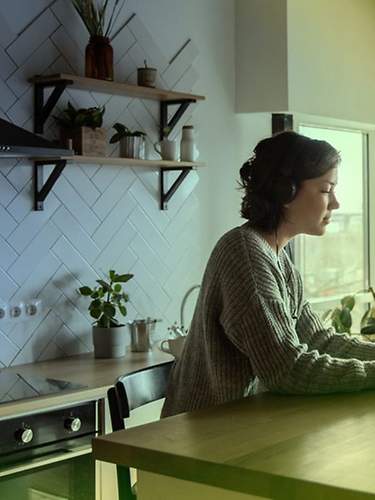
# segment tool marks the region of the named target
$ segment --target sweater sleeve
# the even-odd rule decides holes
[[[357,391],[369,388],[375,388],[375,361],[363,361],[353,358],[338,358],[311,348],[305,343],[301,342],[296,332],[294,324],[282,301],[266,299],[260,295],[255,294],[248,311],[234,322],[228,321],[230,316],[226,317],[227,324],[223,325],[227,335],[236,346],[249,358],[255,374],[269,390],[280,393],[295,394],[320,394],[324,393]]]
[[[310,351],[315,349],[321,354],[326,353],[333,356],[345,359],[356,358],[363,361],[370,361],[375,360],[375,343],[362,341],[355,337],[350,336],[346,334],[339,334],[335,332],[334,328],[325,328],[317,314],[312,309],[310,304],[306,301],[303,306],[302,310],[297,322],[296,329],[300,341],[307,344]]]
[[[348,352],[346,357],[334,353],[336,348],[332,348],[332,354],[318,350],[314,343],[314,334],[316,327],[308,324],[310,320],[307,308],[299,314],[298,329],[289,307],[283,277],[274,262],[273,257],[261,242],[257,244],[249,243],[244,232],[242,238],[230,238],[222,240],[215,253],[213,271],[219,291],[218,302],[214,306],[220,309],[219,321],[226,336],[249,360],[253,372],[269,390],[283,393],[298,394],[344,392],[356,391],[369,388],[375,388],[375,361],[370,361],[357,359]],[[208,288],[215,298],[216,286]],[[301,283],[299,296],[303,293]],[[305,326],[304,334],[299,337]]]

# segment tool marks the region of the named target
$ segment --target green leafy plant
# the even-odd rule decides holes
[[[169,135],[171,131],[171,128],[167,126],[163,128],[162,131],[163,138],[168,138]]]
[[[340,302],[340,306],[329,310],[324,313],[322,317],[323,321],[330,320],[332,325],[338,333],[350,333],[352,324],[352,319],[351,312],[355,304],[355,299],[353,295],[349,295],[342,298]]]
[[[352,320],[352,312],[356,303],[354,295],[347,295],[341,299],[339,307],[327,310],[322,316],[322,320],[331,324],[338,333],[347,333],[351,334]],[[368,287],[370,288],[364,292],[370,291],[372,295],[374,302],[367,310],[362,317],[360,323],[360,334],[364,335],[375,334],[375,293],[372,287]]]
[[[127,127],[124,125],[120,123],[115,123],[113,126],[116,132],[110,139],[110,143],[114,143],[119,142],[121,138],[126,137],[145,137],[146,135],[144,132],[136,130],[137,131],[132,131]]]
[[[122,288],[122,284],[133,278],[133,274],[118,274],[113,270],[109,270],[109,280],[105,281],[101,279],[95,281],[99,284],[93,288],[86,286],[80,287],[78,291],[83,296],[90,297],[92,300],[88,308],[90,314],[95,320],[94,325],[101,327],[107,328],[123,326],[116,318],[117,310],[124,318],[127,314],[127,310],[125,305],[129,298]]]
[[[375,293],[373,288],[369,286],[369,291],[371,292],[374,302],[373,304],[366,312],[363,316],[360,323],[361,333],[362,334],[366,335],[367,334],[374,334],[375,332]]]
[[[107,10],[109,0],[104,0],[98,6],[98,1],[92,0],[71,0],[73,5],[91,36],[104,36],[112,39],[123,29],[124,25],[123,25],[111,36],[112,30],[125,4],[125,0],[114,0],[108,23],[106,20]]]
[[[60,116],[56,116],[54,117],[59,125],[63,128],[68,129],[72,129],[84,126],[89,127],[94,129],[102,127],[103,120],[103,116],[105,111],[105,107],[99,107],[83,108],[77,109],[68,101],[67,107],[61,114]]]

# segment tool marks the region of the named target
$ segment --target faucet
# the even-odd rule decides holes
[[[176,321],[172,326],[168,327],[168,331],[175,337],[185,336],[187,334],[188,330],[184,328],[184,311],[186,302],[189,296],[195,289],[200,288],[200,285],[193,285],[185,294],[182,300],[180,308],[180,325],[178,325]]]
[[[184,333],[184,313],[185,305],[187,300],[190,295],[195,289],[200,288],[200,287],[199,283],[198,285],[194,285],[190,288],[188,290],[183,297],[180,309],[180,321],[181,329]]]

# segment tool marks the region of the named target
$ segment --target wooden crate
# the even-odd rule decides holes
[[[105,156],[107,143],[106,130],[103,128],[97,128],[93,129],[89,127],[81,127],[70,131],[65,130],[62,132],[64,144],[68,145],[71,138],[72,142],[72,147],[76,154],[86,156]]]

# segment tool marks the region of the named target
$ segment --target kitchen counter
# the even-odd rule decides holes
[[[178,415],[136,428],[118,432],[96,438],[93,443],[94,455],[97,459],[139,468],[138,500],[169,500],[174,498],[221,499],[270,498],[288,500],[324,499],[329,500],[360,500],[375,499],[375,391],[362,393],[315,396],[282,396],[265,393],[210,409]]]
[[[86,388],[69,391],[23,400],[0,404],[0,419],[15,415],[75,402],[105,397],[107,390],[114,382],[116,378],[122,375],[142,368],[171,360],[172,356],[161,352],[156,346],[152,351],[139,353],[127,353],[125,357],[116,359],[95,359],[92,353],[80,355],[48,361],[22,365],[3,369],[2,372],[15,372],[20,374],[53,378],[81,384],[87,386]]]

